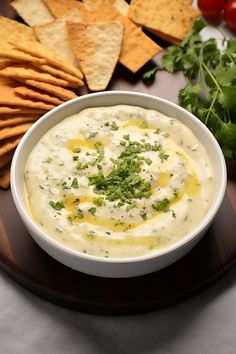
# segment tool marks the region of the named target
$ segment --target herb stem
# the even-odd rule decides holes
[[[213,112],[213,107],[215,103],[216,99],[218,95],[219,90],[216,90],[215,94],[214,95],[213,99],[209,108],[207,114],[205,121],[205,125],[207,125],[210,114],[211,113]]]
[[[202,65],[203,67],[207,72],[211,78],[212,80],[215,84],[218,89],[218,90],[222,92],[222,90],[218,83],[214,77],[211,72],[208,68],[206,64],[205,65],[204,61],[202,61]]]

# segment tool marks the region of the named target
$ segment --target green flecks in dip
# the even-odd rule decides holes
[[[26,191],[32,216],[47,233],[51,237],[68,247],[92,255],[115,258],[134,257],[165,248],[191,232],[206,214],[211,202],[214,184],[214,178],[211,165],[206,152],[198,140],[189,129],[173,117],[168,117],[154,110],[147,110],[139,107],[119,105],[111,107],[89,108],[73,116],[67,118],[46,133],[36,145],[29,157],[25,169],[27,175],[25,179]]]

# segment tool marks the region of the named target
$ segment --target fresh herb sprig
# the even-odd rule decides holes
[[[223,49],[219,49],[215,38],[211,38],[206,41],[201,40],[200,32],[206,25],[204,21],[200,19],[195,24],[190,34],[179,46],[173,45],[167,48],[167,53],[163,55],[160,65],[153,69],[149,72],[144,74],[143,79],[153,80],[157,71],[161,69],[173,73],[181,70],[189,80],[187,84],[179,93],[179,104],[195,115],[210,129],[220,144],[225,156],[232,159],[236,164],[236,40],[231,38],[223,38],[221,43]]]

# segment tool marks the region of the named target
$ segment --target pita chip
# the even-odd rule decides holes
[[[11,4],[19,15],[29,26],[33,26],[48,23],[54,20],[54,17],[48,9],[47,7],[42,0],[14,0]]]
[[[83,12],[84,10],[84,8],[83,3],[77,0],[43,0],[43,1],[55,18],[58,18],[64,16],[64,15],[72,10],[76,10],[75,9],[79,10]]]
[[[74,10],[66,15],[57,19],[49,24],[40,26],[35,26],[34,29],[36,35],[38,39],[41,43],[55,51],[60,57],[66,60],[72,64],[72,65],[76,66],[78,65],[73,51],[69,42],[68,34],[66,26],[66,21],[85,23],[85,21],[80,11]]]
[[[161,38],[168,40],[172,43],[176,43],[182,41],[187,35],[191,29],[199,14],[197,10],[193,9],[192,6],[187,4],[186,1],[180,0],[132,0],[130,7],[128,17],[137,24],[141,25],[145,27],[151,31],[156,34]]]
[[[110,4],[114,7],[123,15],[127,17],[128,15],[129,7],[128,3],[124,0],[109,0]],[[104,0],[84,0],[83,2],[87,10],[92,11],[98,6],[102,5],[104,2]]]
[[[90,90],[97,91],[103,90],[107,87],[115,68],[120,54],[123,31],[123,26],[120,22],[100,23],[88,25],[67,22],[69,36],[74,52],[87,81]]]
[[[97,7],[91,12],[87,16],[89,19],[89,23],[109,22],[113,21],[117,21],[123,23],[124,27],[124,31],[121,51],[119,59],[120,63],[127,67],[131,72],[135,73],[144,65],[163,49],[142,32],[141,28],[137,26],[131,21],[127,18],[119,13],[107,0],[104,4]]]

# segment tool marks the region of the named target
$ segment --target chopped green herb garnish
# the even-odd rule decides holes
[[[161,160],[161,162],[164,162],[164,160],[167,160],[169,156],[169,155],[164,153],[162,150],[159,154],[159,156]]]
[[[113,121],[111,125],[111,130],[118,130],[119,128],[115,122]]]
[[[120,141],[120,145],[125,146],[126,146],[126,142],[124,141]]]
[[[84,217],[83,212],[81,209],[77,209],[77,217],[81,219]]]
[[[94,137],[99,133],[97,132],[91,132],[88,137],[89,139]]]
[[[83,170],[87,168],[88,168],[88,163],[82,163],[81,161],[77,163],[79,164],[76,165],[76,169],[79,170]]]
[[[157,128],[154,133],[155,134],[159,134],[161,130],[158,128]]]
[[[82,150],[78,147],[77,149],[76,147],[73,151],[73,153],[80,153],[81,151]]]
[[[148,128],[149,127],[147,121],[145,120],[144,119],[140,127],[144,129]]]
[[[49,157],[45,160],[41,162],[44,163],[51,163],[52,162],[52,158],[50,157]]]
[[[126,210],[127,212],[136,207],[136,203],[137,202],[133,201],[126,207]]]
[[[96,212],[96,208],[95,207],[91,207],[91,208],[87,210],[94,216]]]
[[[153,164],[152,163],[152,160],[149,158],[145,158],[145,162],[149,165]]]
[[[72,182],[71,187],[76,188],[78,188],[78,181],[76,177],[75,177]]]
[[[155,211],[160,211],[165,212],[169,211],[169,209],[170,201],[166,198],[165,197],[162,201],[158,201],[154,204],[152,204],[153,209],[157,210]]]
[[[130,135],[128,134],[124,135],[123,134],[123,139],[128,140],[130,140]]]
[[[103,205],[104,199],[103,197],[97,197],[99,198],[94,198],[93,201],[94,204],[98,206],[98,207]]]
[[[49,204],[53,209],[58,210],[62,210],[60,209],[65,208],[63,202],[61,202],[57,201],[59,202],[49,201]]]
[[[141,210],[140,212],[140,216],[141,216],[143,220],[147,220],[147,212],[145,210]]]

